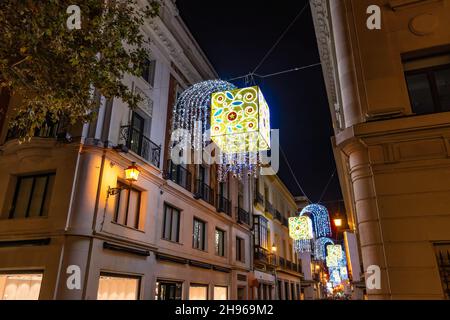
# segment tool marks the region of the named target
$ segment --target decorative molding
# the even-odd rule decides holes
[[[318,46],[324,77],[326,87],[331,111],[333,117],[335,130],[342,131],[345,127],[344,116],[338,92],[337,68],[336,68],[334,60],[334,51],[332,30],[331,19],[327,0],[312,0],[310,4],[315,28]]]
[[[127,246],[120,245],[107,242],[103,242],[103,248],[111,250],[116,251],[124,252],[136,255],[141,256],[147,257],[150,256],[150,251],[131,247]]]

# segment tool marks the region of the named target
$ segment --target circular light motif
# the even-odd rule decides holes
[[[233,111],[234,112],[230,112],[227,117],[228,117],[228,120],[231,121],[235,121],[237,118],[237,113]]]

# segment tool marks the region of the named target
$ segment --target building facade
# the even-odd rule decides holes
[[[15,105],[20,104],[20,96],[1,92],[0,109],[7,111],[1,122],[0,175],[0,299],[213,299],[238,300],[275,298],[275,292],[262,294],[266,287],[256,290],[254,263],[253,213],[258,216],[269,215],[265,210],[255,213],[254,179],[237,180],[232,177],[225,183],[218,183],[214,166],[193,165],[183,166],[173,164],[169,157],[171,110],[179,94],[189,86],[199,81],[218,78],[214,70],[179,16],[173,1],[164,1],[159,17],[147,22],[141,29],[150,40],[149,57],[142,77],[126,77],[125,82],[145,97],[138,109],[132,110],[119,99],[108,100],[96,95],[100,106],[97,119],[91,123],[69,127],[62,124],[46,123],[29,142],[21,143],[7,125]],[[286,293],[283,297],[299,299],[300,274],[282,218],[275,214],[270,217],[273,240],[283,250],[279,259],[282,263],[274,265]],[[131,185],[125,178],[125,170],[134,163],[140,170],[139,179]],[[273,177],[276,186],[287,200],[293,199],[277,178]],[[283,218],[295,211],[295,204],[289,201],[289,209],[284,207]]]
[[[277,176],[261,176],[253,182],[254,188],[253,219],[254,241],[254,259],[253,263],[254,269],[252,276],[253,298],[261,300],[267,299],[286,300],[299,300],[303,298],[301,285],[302,271],[301,262],[293,247],[293,240],[289,238],[288,223],[288,218],[295,215],[298,211],[296,202],[285,186]]]
[[[370,266],[380,267],[381,283],[366,281],[369,299],[446,299],[450,297],[448,273],[450,263],[448,259],[450,236],[450,193],[447,182],[450,172],[449,150],[450,108],[450,6],[449,0],[371,0],[315,0],[311,3],[335,133],[333,143],[340,181],[344,196],[351,231],[355,231],[360,245],[366,280],[374,273],[366,273]]]

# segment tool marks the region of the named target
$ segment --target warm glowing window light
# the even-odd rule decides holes
[[[289,218],[289,233],[290,237],[294,240],[309,240],[313,239],[313,229],[312,222],[310,218],[306,216],[302,216],[298,217],[293,217]]]
[[[259,87],[255,86],[246,88],[219,92],[212,94],[211,105],[211,138],[224,153],[229,154],[264,151],[270,149],[270,113],[268,105]]]

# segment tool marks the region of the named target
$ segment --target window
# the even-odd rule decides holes
[[[245,243],[244,239],[237,237],[236,238],[236,260],[241,262],[245,262]]]
[[[215,231],[215,253],[217,256],[224,257],[225,255],[225,233],[223,230],[217,229]]]
[[[193,229],[193,248],[205,251],[206,247],[205,235],[206,229],[206,223],[198,219],[194,218]]]
[[[278,279],[277,286],[278,296],[278,300],[283,300],[282,297],[283,299],[282,294],[282,282],[279,280]]]
[[[238,208],[244,208],[244,185],[242,181],[240,179],[238,182]]]
[[[143,67],[141,77],[152,86],[154,86],[155,73],[156,69],[156,60],[151,60],[147,58],[146,57]]]
[[[289,293],[289,282],[284,282],[285,295],[285,299],[283,300],[290,300]]]
[[[291,283],[291,300],[297,300],[295,288],[295,284],[293,283]]]
[[[267,250],[269,249],[269,238],[268,221],[265,217],[261,216],[255,216],[254,220],[255,236],[255,246],[263,248]]]
[[[182,284],[183,283],[179,282],[158,281],[156,284],[156,291],[155,300],[181,300],[182,298]]]
[[[417,114],[426,114],[450,111],[450,56],[445,55],[441,56],[436,56],[418,60],[412,60],[405,63],[405,75],[411,102],[412,111]]]
[[[208,287],[207,285],[191,284],[189,290],[189,300],[208,300]]]
[[[100,276],[99,285],[97,297],[98,300],[138,300],[139,296],[140,279],[136,278],[116,276],[104,274]]]
[[[168,241],[179,242],[180,220],[180,211],[166,204],[164,207],[163,233],[163,239]]]
[[[30,274],[20,273],[18,274],[0,274],[0,300],[38,300],[39,298],[40,291],[42,279],[42,273]]]
[[[116,203],[116,210],[114,220],[116,223],[133,228],[138,229],[139,227],[140,212],[141,196],[141,192],[122,183],[118,181],[118,187],[123,188],[119,194],[115,197]]]
[[[246,300],[246,287],[238,287],[237,290],[237,300]]]
[[[214,289],[214,300],[228,300],[228,288],[224,286],[215,286]]]
[[[49,174],[27,176],[21,176],[17,178],[16,188],[11,209],[9,216],[10,219],[15,218],[43,217],[48,215],[49,208],[55,177],[54,172]]]

